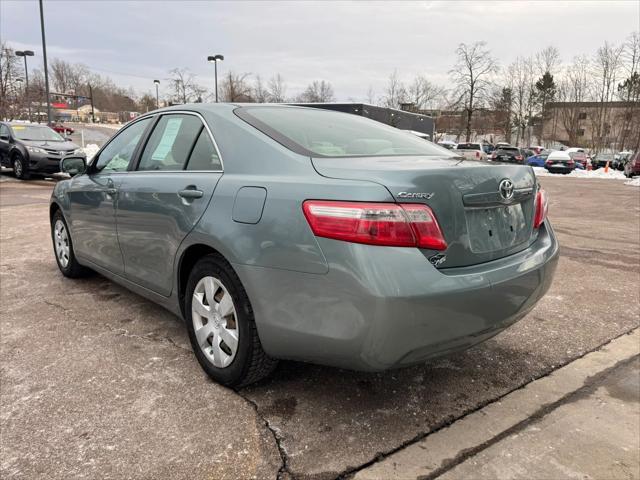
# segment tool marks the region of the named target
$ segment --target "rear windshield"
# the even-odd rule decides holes
[[[441,156],[452,157],[451,152],[415,135],[357,115],[312,108],[306,108],[269,106],[267,107],[244,107],[236,109],[235,113],[248,123],[269,136],[294,152],[310,156],[338,157],[361,156],[387,156],[402,155]]]
[[[462,143],[457,145],[457,149],[460,150],[482,150],[481,146],[479,144],[467,143]]]
[[[501,147],[497,149],[500,152],[519,153],[520,153],[520,150],[518,148],[514,147]]]

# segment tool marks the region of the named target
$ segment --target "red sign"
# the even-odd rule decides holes
[[[68,105],[65,103],[51,103],[51,106],[55,108],[59,108],[64,109],[68,108]]]

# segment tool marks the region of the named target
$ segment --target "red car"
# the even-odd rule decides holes
[[[74,133],[74,129],[70,127],[66,126],[61,123],[52,123],[49,128],[51,128],[58,133],[63,135],[72,134]]]
[[[582,164],[586,170],[587,166],[588,161],[586,153],[582,152],[571,152],[569,153],[570,157],[574,160],[574,162]]]
[[[640,175],[640,150],[634,153],[624,166],[624,172],[625,176],[629,178]]]

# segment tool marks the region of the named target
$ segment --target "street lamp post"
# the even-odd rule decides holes
[[[220,54],[217,54],[213,56],[208,56],[207,60],[211,63],[214,63],[215,69],[215,102],[218,103],[218,94],[217,73],[217,65],[218,61],[222,61],[224,60],[224,56]]]
[[[47,61],[46,44],[44,22],[43,1],[39,0],[40,19],[41,27],[41,31],[43,51],[44,70],[45,82],[46,97],[47,109],[47,115],[48,125],[50,125],[52,121],[51,115],[50,92],[49,88],[48,69]]]
[[[159,107],[159,87],[160,81],[158,80],[154,80],[154,82],[156,90],[156,109],[160,108]]]
[[[25,98],[27,102],[28,110],[28,119],[31,123],[31,108],[30,101],[28,97],[29,87],[28,77],[27,56],[34,56],[34,52],[30,50],[25,50],[23,51],[15,51],[16,56],[22,57],[24,58],[25,74],[26,85],[25,86]]]

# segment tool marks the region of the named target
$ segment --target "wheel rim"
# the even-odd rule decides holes
[[[192,299],[192,320],[197,342],[202,352],[213,365],[219,368],[224,368],[230,365],[237,353],[239,335],[239,331],[236,312],[233,300],[227,289],[220,280],[211,276],[202,278],[197,284]]]
[[[54,226],[54,243],[56,255],[59,261],[63,268],[67,266],[69,262],[69,256],[70,252],[69,239],[67,231],[65,226],[62,220],[57,220]]]
[[[22,176],[22,164],[20,160],[21,159],[15,159],[14,162],[14,171],[15,175],[19,177]]]

